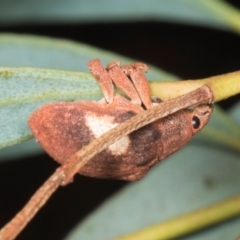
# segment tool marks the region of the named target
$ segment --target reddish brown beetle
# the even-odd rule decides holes
[[[90,70],[102,88],[104,96],[99,102],[89,101],[67,102],[50,103],[36,110],[29,118],[29,126],[37,140],[53,159],[62,164],[73,154],[87,144],[107,131],[115,126],[140,112],[150,108],[157,103],[153,103],[151,100],[148,82],[141,70],[149,70],[145,64],[137,63],[125,66],[121,66],[119,62],[114,62],[108,65],[106,70],[97,58],[88,63]],[[211,105],[201,105],[194,108],[182,110],[154,122],[136,131],[114,143],[91,159],[79,172],[80,174],[93,177],[128,180],[137,180],[142,178],[149,170],[155,164],[179,149],[187,143],[193,135],[203,128],[210,118],[212,111]],[[131,101],[119,95],[114,95],[114,86],[112,81],[132,99]]]

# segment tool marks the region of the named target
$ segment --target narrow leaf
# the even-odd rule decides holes
[[[145,20],[162,20],[180,23],[194,24],[223,29],[235,28],[239,28],[240,16],[239,11],[229,4],[224,1],[217,0],[213,1],[205,0],[194,0],[196,1],[183,0],[179,1],[169,0],[154,1],[154,0],[145,1],[129,0],[123,0],[118,2],[114,2],[110,0],[94,1],[93,0],[85,1],[74,0],[69,4],[63,0],[52,0],[50,6],[48,1],[45,0],[40,3],[36,0],[29,1],[20,2],[12,1],[5,1],[0,10],[0,24],[5,25],[31,23],[55,23],[98,22],[129,21]]]

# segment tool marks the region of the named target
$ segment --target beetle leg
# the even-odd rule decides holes
[[[152,107],[152,103],[150,94],[150,90],[148,81],[145,76],[143,72],[143,70],[148,72],[149,68],[146,64],[140,63],[134,63],[136,64],[131,64],[122,66],[122,69],[125,74],[130,77],[143,103],[146,108],[146,109],[150,109]]]
[[[108,71],[110,76],[113,81],[125,94],[131,98],[133,103],[140,105],[141,105],[142,102],[140,97],[137,92],[134,86],[131,82],[129,78],[127,77],[123,71],[120,66],[120,62],[118,61],[108,64],[107,69]]]
[[[107,70],[104,68],[99,59],[94,59],[88,62],[88,67],[93,75],[95,76],[95,78],[99,84],[103,92],[104,97],[107,103],[109,103],[109,104],[113,102],[114,92],[114,86]]]

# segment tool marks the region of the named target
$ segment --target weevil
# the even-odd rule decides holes
[[[28,122],[31,130],[36,139],[45,150],[53,159],[62,164],[72,155],[77,151],[120,123],[145,110],[151,108],[159,102],[157,101],[152,101],[148,82],[143,72],[148,70],[148,65],[141,63],[137,63],[123,66],[117,61],[109,64],[105,69],[98,59],[94,59],[87,64],[89,68],[99,84],[103,92],[104,98],[97,102],[93,101],[59,102],[51,103],[43,106],[36,110],[29,118]],[[205,104],[182,110],[154,122],[133,132],[127,136],[122,138],[95,156],[85,165],[80,169],[79,173],[86,176],[99,178],[116,179],[132,181],[141,179],[149,170],[154,165],[184,146],[191,138],[194,134],[198,132],[206,125],[210,118],[212,113],[212,105]],[[114,93],[114,82],[131,100],[118,94]]]

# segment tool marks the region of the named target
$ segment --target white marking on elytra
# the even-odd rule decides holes
[[[95,138],[97,138],[99,137],[106,132],[118,125],[117,123],[113,123],[114,118],[110,116],[98,116],[92,113],[90,114],[86,114],[85,117],[85,123],[91,131]],[[120,155],[126,153],[127,150],[130,144],[130,140],[128,136],[125,136],[113,144],[108,147],[108,148],[114,156],[115,155]]]

